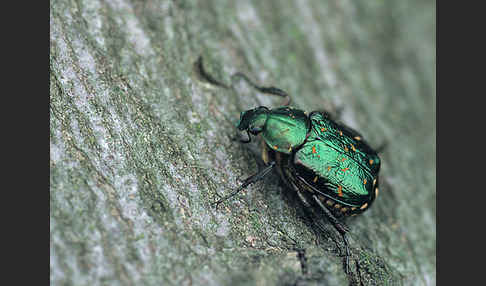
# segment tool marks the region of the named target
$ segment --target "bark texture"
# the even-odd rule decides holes
[[[436,265],[436,177],[435,1],[406,1],[219,1],[54,0],[50,0],[50,285],[435,285]],[[352,255],[350,276],[344,273],[341,253],[342,245],[338,233],[323,219],[321,230],[308,221],[298,200],[284,188],[275,173],[215,209],[210,203],[234,189],[258,169],[259,146],[256,141],[245,146],[233,140],[239,112],[260,105],[277,106],[282,99],[259,94],[240,81],[233,91],[211,86],[199,80],[193,65],[199,55],[203,56],[208,71],[228,83],[233,72],[242,71],[263,85],[272,85],[290,92],[294,105],[308,111],[323,109],[341,112],[340,120],[361,132],[373,146],[388,143],[382,155],[380,195],[370,210],[348,221]],[[295,247],[306,248],[308,274],[303,276]]]

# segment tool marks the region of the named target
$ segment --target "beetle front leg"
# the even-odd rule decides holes
[[[246,187],[252,184],[261,180],[274,168],[276,163],[272,160],[266,167],[255,174],[247,178],[242,185],[241,185],[234,191],[230,194],[213,203],[217,206],[221,203],[230,198],[234,196],[244,189]]]

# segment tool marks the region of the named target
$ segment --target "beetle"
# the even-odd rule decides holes
[[[296,192],[303,205],[309,209],[319,209],[341,235],[345,246],[345,271],[349,274],[349,245],[346,234],[350,229],[337,218],[357,215],[369,209],[379,193],[379,173],[381,162],[377,152],[364,140],[362,135],[353,129],[333,119],[330,113],[319,111],[307,112],[290,106],[290,96],[283,90],[273,87],[263,87],[254,83],[243,73],[235,73],[231,79],[242,78],[258,91],[286,98],[282,106],[275,108],[261,106],[241,112],[237,129],[247,133],[247,139],[242,139],[243,144],[251,142],[251,136],[262,135],[262,157],[265,167],[246,179],[238,188],[228,195],[215,202],[217,205],[238,193],[249,185],[261,180],[275,168],[282,180],[288,188]],[[196,63],[201,76],[212,84],[228,88],[225,84],[215,79],[204,70],[201,56]]]

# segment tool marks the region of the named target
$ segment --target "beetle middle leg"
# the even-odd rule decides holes
[[[273,161],[272,161],[264,168],[253,175],[244,180],[244,183],[241,185],[234,191],[230,194],[213,203],[217,206],[221,203],[230,198],[234,196],[244,189],[246,187],[250,185],[263,179],[275,166],[275,162]]]

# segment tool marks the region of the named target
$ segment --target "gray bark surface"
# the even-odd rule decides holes
[[[54,285],[436,285],[436,174],[435,1],[204,1],[50,0],[50,281]],[[233,90],[212,86],[200,80],[193,65],[199,55],[203,56],[208,71],[228,84],[234,71],[244,72],[260,84],[279,87],[291,94],[293,105],[308,111],[323,109],[333,112],[341,110],[340,120],[362,133],[374,147],[387,143],[382,158],[380,194],[373,206],[364,214],[346,220],[352,254],[350,276],[344,273],[340,235],[323,219],[321,230],[305,218],[303,206],[281,183],[275,172],[215,209],[210,203],[235,189],[244,179],[259,170],[259,140],[244,145],[232,139],[236,136],[235,124],[241,111],[261,105],[276,107],[282,100],[256,92],[240,81]],[[306,248],[308,274],[304,277],[294,247]]]

